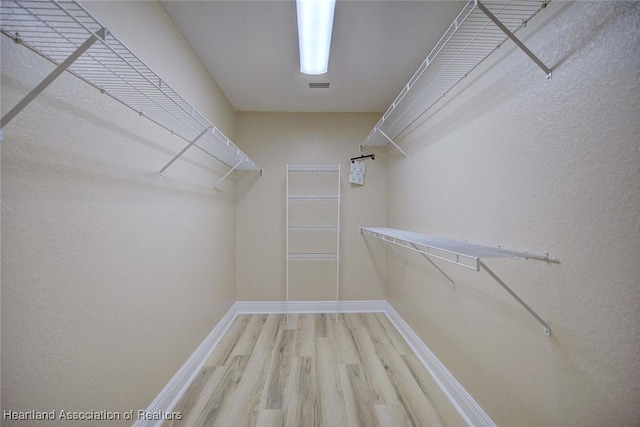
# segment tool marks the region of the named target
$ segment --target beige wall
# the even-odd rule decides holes
[[[228,168],[198,150],[190,151],[159,178],[156,173],[186,143],[71,75],[65,73],[6,127],[2,159],[2,407],[13,410],[105,410],[121,411],[146,408],[235,301],[235,221],[234,186],[231,180],[218,192],[211,186]],[[180,35],[160,5],[154,2],[101,2],[86,4],[90,10],[215,124],[233,138],[234,111]],[[53,68],[48,62],[2,36],[2,112],[6,112]]]
[[[361,225],[377,225],[385,223],[385,155],[378,155],[374,161],[368,160],[364,187],[348,183],[349,159],[358,155],[358,146],[378,119],[378,114],[243,113],[238,113],[236,121],[236,140],[265,170],[265,174],[256,183],[244,178],[237,183],[237,287],[239,300],[285,300],[285,192],[286,164],[342,164],[341,236],[341,299],[348,300],[380,299],[384,297],[382,286],[385,272],[384,262],[375,265],[369,251],[383,256],[380,246],[375,244],[368,248],[358,231]],[[335,279],[331,278],[324,293],[317,289],[293,290],[292,300],[334,299]],[[309,264],[304,276],[311,279],[320,274],[317,264]],[[305,267],[296,265],[296,274]],[[290,286],[298,286],[300,280]]]
[[[559,264],[520,260],[487,260],[488,264],[552,326],[552,337],[543,336],[542,327],[485,273],[468,272],[451,265],[441,265],[457,282],[456,290],[419,256],[410,254],[407,267],[389,252],[387,298],[405,319],[499,426],[628,426],[640,424],[640,209],[640,4],[623,2],[553,2],[518,35],[554,70],[553,80],[545,83],[544,74],[509,42],[472,74],[461,88],[450,95],[400,142],[409,155],[406,159],[393,152],[388,153],[387,214],[389,226],[478,243],[541,252],[547,251],[561,260]]]
[[[2,188],[1,179],[2,175],[1,171],[2,157],[1,141],[0,143],[0,302],[2,301],[1,293],[2,285],[1,287],[2,280],[1,282],[2,273],[1,275],[2,263],[2,236],[1,225],[2,221],[1,217],[2,207]],[[3,406],[2,403],[2,380],[1,359],[0,362],[0,414]],[[2,304],[0,303],[0,356],[2,353],[1,343],[2,341],[2,313],[1,308]]]

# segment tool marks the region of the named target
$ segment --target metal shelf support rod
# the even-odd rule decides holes
[[[384,132],[382,130],[378,129],[378,132],[382,135],[397,149],[406,157],[408,157],[406,153]]]
[[[214,189],[216,189],[218,185],[222,182],[235,170],[239,167],[242,162],[244,162],[244,159],[242,159],[221,178],[214,184]]]
[[[434,267],[447,279],[452,283],[454,290],[456,286],[456,285],[454,281],[432,260],[431,261],[430,257],[423,252],[420,251],[414,243],[410,243],[425,259],[431,263],[433,267]]]
[[[518,302],[539,322],[543,325],[543,331],[546,336],[550,336],[551,331],[549,325],[532,309],[513,291],[490,269],[480,260],[478,260],[478,265],[482,268],[497,282]]]
[[[552,70],[546,66],[543,62],[526,47],[508,28],[479,1],[477,1],[477,7],[501,30],[532,60],[546,73],[547,80],[551,80]]]
[[[163,167],[157,175],[162,176],[162,173],[180,157],[191,147],[203,136],[210,130],[212,130],[212,128],[208,127],[210,128],[206,128],[195,138],[186,146]]]
[[[382,240],[384,242],[390,244],[397,245],[406,249],[417,252],[426,256],[447,262],[469,269],[476,271],[479,271],[478,258],[476,257],[466,255],[462,255],[465,259],[474,262],[473,266],[460,262],[459,255],[451,251],[439,248],[432,248],[425,245],[425,249],[421,249],[411,245],[415,243],[402,240],[397,240],[396,238],[385,236],[384,234],[376,233],[372,233],[369,231],[363,231],[361,227],[361,234],[369,235]],[[458,255],[457,261],[440,256],[429,252],[430,249],[435,249],[453,256]]]
[[[98,40],[98,37],[105,38],[105,29],[103,28],[95,35],[93,34],[60,64],[43,80],[33,89],[14,107],[3,117],[0,120],[0,129],[2,129],[45,89],[85,52]]]
[[[385,240],[382,240],[383,244],[384,245],[390,248],[406,265],[408,262],[407,257],[403,254],[397,249],[396,249],[394,245],[389,242]]]

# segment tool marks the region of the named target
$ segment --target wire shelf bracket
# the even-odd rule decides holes
[[[195,138],[182,150],[177,154],[159,171],[158,176],[162,176],[163,172],[170,166],[180,157],[191,147],[202,137],[209,131],[213,129],[210,128],[206,128]]]
[[[539,67],[545,72],[547,80],[551,79],[552,71],[515,36],[516,31],[523,27],[539,12],[546,7],[550,0],[468,0],[460,12],[441,38],[362,143],[361,146],[385,146],[392,145],[406,157],[407,155],[397,143],[399,136],[411,125],[450,91],[493,52],[510,39]]]
[[[413,243],[409,243],[412,247],[418,251],[428,262],[452,284],[454,289],[456,285],[452,278],[444,272],[429,256],[419,250],[417,246]],[[388,242],[387,244],[391,246]]]
[[[262,175],[262,170],[218,129],[172,88],[82,6],[74,0],[0,0],[0,32],[53,63],[56,68],[0,120],[0,141],[4,133],[5,126],[25,108],[63,72],[67,71],[129,108],[186,141],[188,145],[166,164],[160,171],[160,175],[190,148],[195,147],[230,167],[231,171],[215,184],[216,188],[233,170],[255,171]]]
[[[0,120],[0,128],[2,129],[28,105],[73,63],[97,41],[99,36],[103,41],[106,35],[106,31],[103,27],[95,34],[90,35],[84,43],[83,43],[73,52],[44,79],[33,89],[15,106],[4,116]]]
[[[550,80],[552,76],[552,70],[548,67],[534,54],[530,51],[524,43],[523,43],[493,14],[489,10],[482,2],[476,0],[477,6],[497,27],[501,30],[537,65],[546,73],[546,79]],[[542,7],[546,7],[546,3],[544,3]]]
[[[233,172],[240,166],[243,161],[242,159],[240,160],[239,160],[237,164],[233,166],[230,170],[215,183],[213,187],[215,189],[217,189],[220,184]]]
[[[391,144],[405,157],[408,157],[405,151],[401,149],[399,145],[390,137],[383,131],[381,129],[377,129],[378,132]]]
[[[543,326],[543,331],[546,336],[550,336],[551,330],[547,322],[543,319],[527,304],[494,272],[483,262],[481,258],[493,258],[534,259],[552,262],[559,262],[556,258],[551,257],[547,254],[534,254],[523,251],[515,251],[440,238],[413,232],[383,227],[361,227],[360,231],[363,236],[371,236],[381,240],[389,246],[395,245],[419,253],[426,259],[443,275],[453,284],[455,290],[455,283],[431,258],[445,261],[469,269],[478,271],[483,270],[503,288]]]

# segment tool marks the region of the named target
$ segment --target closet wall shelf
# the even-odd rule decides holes
[[[57,65],[55,70],[0,120],[0,129],[4,127],[64,71],[68,71],[128,107],[188,142],[187,146],[165,165],[159,173],[164,171],[191,147],[196,147],[232,168],[216,185],[220,184],[233,170],[256,171],[262,174],[262,170],[218,129],[176,92],[84,8],[74,0],[24,0],[18,1],[2,0],[0,11],[0,29],[2,33]]]
[[[331,172],[335,172],[339,171],[338,165],[289,165],[288,173],[300,172],[313,173]]]
[[[336,195],[289,195],[287,200],[294,201],[338,201],[340,196]]]
[[[288,228],[291,231],[338,231],[339,227],[338,225],[289,225]]]
[[[541,61],[513,34],[526,25],[528,21],[547,5],[550,0],[489,0],[483,1],[469,0],[438,42],[371,131],[360,146],[386,146],[390,144],[406,156],[405,152],[398,146],[397,139],[406,129],[443,97],[494,51],[500,47],[509,38],[544,71],[547,79],[551,79],[551,70]]]
[[[338,253],[291,253],[285,258],[289,261],[338,261]]]
[[[558,262],[557,258],[551,257],[547,254],[535,254],[524,251],[516,251],[441,238],[414,232],[384,227],[361,227],[360,231],[362,235],[376,237],[389,245],[399,246],[421,254],[437,268],[450,282],[455,284],[452,279],[433,262],[431,258],[448,262],[459,266],[477,271],[484,270],[499,284],[539,322],[543,325],[543,331],[548,337],[550,334],[550,326],[534,311],[489,268],[482,259],[491,258],[533,259],[552,262]]]

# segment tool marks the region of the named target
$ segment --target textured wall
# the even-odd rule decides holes
[[[156,172],[186,143],[71,75],[65,73],[5,128],[2,158],[2,407],[13,410],[118,410],[145,409],[235,301],[235,210],[232,180],[217,192],[211,186],[228,168],[198,150],[187,153],[159,179]],[[97,2],[86,6],[152,67],[213,122],[233,138],[234,111],[189,48],[158,2]],[[2,36],[2,109],[4,113],[51,70],[53,65]]]
[[[385,155],[378,155],[374,161],[368,160],[364,187],[348,183],[350,158],[359,155],[357,147],[376,122],[378,114],[237,113],[237,140],[265,170],[265,174],[252,186],[248,180],[241,180],[237,185],[237,254],[238,300],[283,300],[285,296],[285,190],[286,164],[342,164],[341,234],[341,299],[352,300],[383,299],[384,262],[375,265],[369,251],[383,255],[380,246],[375,244],[368,247],[358,231],[361,225],[385,224]],[[295,289],[292,299],[303,300],[329,300],[335,298],[335,276],[329,276],[324,289],[321,283],[310,289]],[[327,269],[318,269],[318,263],[295,266],[296,280],[291,282],[292,287],[317,278]]]
[[[2,265],[2,234],[1,228],[2,219],[1,221],[2,201],[2,182],[1,178],[2,176],[1,169],[2,157],[2,153],[1,142],[0,144],[0,301],[2,301],[1,292],[2,287],[1,282],[2,273],[1,275]],[[2,304],[0,302],[0,356],[2,353],[1,343],[2,341],[2,313],[1,308]],[[2,402],[2,379],[1,362],[0,365],[0,413],[3,407]]]
[[[387,210],[388,226],[484,244],[549,253],[559,258],[559,264],[519,260],[488,260],[488,264],[552,326],[552,337],[545,337],[539,324],[484,273],[468,272],[447,264],[441,266],[459,283],[455,291],[420,255],[410,255],[406,266],[389,251],[387,298],[499,426],[628,426],[640,424],[640,107],[640,4],[636,2],[553,2],[518,35],[555,71],[551,81],[511,43],[507,43],[410,131],[400,143],[410,157],[388,153]]]

